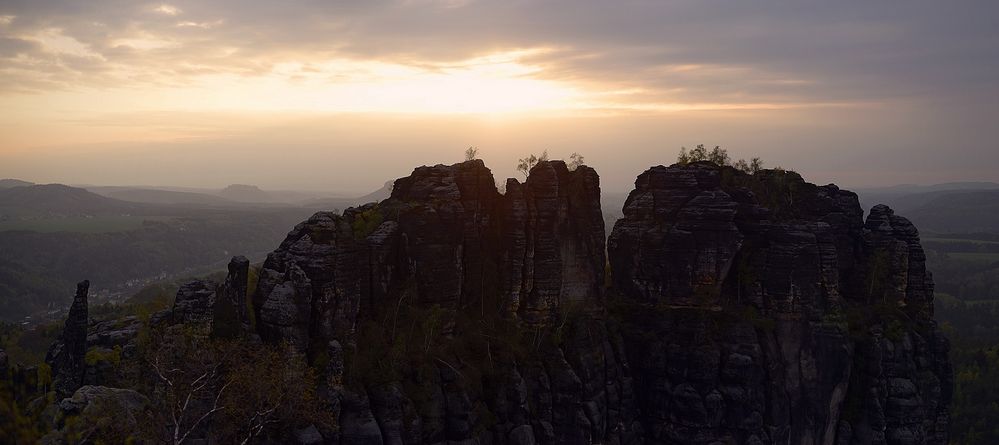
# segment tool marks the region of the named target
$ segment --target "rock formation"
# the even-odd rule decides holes
[[[249,262],[244,256],[236,256],[231,259],[228,265],[228,273],[224,281],[220,284],[210,280],[197,280],[182,285],[177,292],[174,304],[169,314],[172,323],[195,325],[213,335],[221,337],[230,337],[249,332],[249,318],[247,310],[247,292],[249,268]]]
[[[293,355],[305,355],[321,379],[317,393],[338,419],[338,429],[317,425],[282,425],[286,441],[336,444],[767,444],[946,444],[952,379],[947,342],[933,320],[933,285],[915,227],[886,207],[877,205],[866,219],[855,194],[835,187],[810,185],[794,172],[767,170],[751,175],[709,163],[653,167],[640,175],[606,244],[597,172],[584,166],[571,170],[561,161],[540,162],[523,183],[510,178],[502,195],[485,165],[476,160],[448,166],[421,167],[395,182],[390,198],[342,212],[320,212],[294,228],[262,265],[248,314],[249,261],[234,257],[224,284],[199,281],[181,287],[173,309],[153,316],[154,323],[200,325],[216,336],[258,335],[265,342],[287,342]],[[130,322],[92,331],[94,342],[128,349]],[[78,386],[84,378],[64,356],[75,340],[63,340],[52,355],[60,373]],[[78,322],[68,322],[64,338],[86,339],[85,286],[82,338]]]
[[[217,296],[217,284],[207,280],[197,280],[182,285],[178,290],[171,312],[172,323],[180,323],[204,326],[210,330],[214,319],[215,307]]]
[[[54,388],[58,396],[67,397],[71,395],[82,386],[86,369],[85,357],[87,349],[87,341],[89,320],[88,315],[88,301],[89,281],[85,280],[77,284],[77,290],[66,321],[64,329],[59,338],[48,351],[45,361],[51,368]]]
[[[272,340],[286,340],[303,350],[325,347],[328,340],[345,337],[356,330],[359,318],[370,318],[405,303],[423,308],[440,307],[449,315],[462,310],[493,313],[500,312],[536,325],[545,325],[562,305],[601,297],[604,277],[604,232],[599,203],[599,180],[594,170],[585,166],[570,172],[562,161],[539,162],[525,185],[511,179],[506,196],[498,194],[492,174],[480,160],[449,166],[419,167],[411,176],[397,180],[390,199],[347,210],[341,215],[322,211],[295,228],[263,265],[254,303],[262,337]]]
[[[640,175],[608,243],[615,288],[623,298],[668,309],[659,317],[645,317],[640,326],[653,332],[654,341],[630,341],[634,367],[644,380],[640,386],[657,390],[643,393],[640,403],[642,414],[658,420],[650,439],[681,443],[707,441],[819,443],[945,443],[951,380],[946,341],[932,319],[932,287],[915,227],[883,205],[875,207],[865,223],[856,195],[831,186],[815,187],[791,172],[767,171],[751,176],[703,162],[687,166],[655,167]]]
[[[247,291],[250,261],[245,256],[236,256],[231,259],[228,265],[228,273],[226,279],[217,290],[213,317],[215,321],[213,325],[213,334],[222,337],[233,337],[250,331],[250,324],[248,312]]]
[[[441,308],[447,321],[438,333],[455,339],[484,334],[455,322],[465,316],[488,324],[492,312],[515,322],[514,332],[534,332],[532,358],[517,357],[498,339],[485,341],[488,372],[464,351],[430,360],[417,371],[401,371],[378,380],[349,375],[350,359],[337,367],[343,379],[364,381],[364,390],[339,390],[343,443],[435,443],[445,441],[476,443],[945,443],[951,379],[945,341],[932,319],[932,286],[915,228],[885,207],[875,207],[865,223],[856,195],[831,185],[820,187],[804,182],[795,172],[765,171],[752,175],[707,163],[653,168],[640,175],[607,245],[613,279],[608,297],[604,295],[604,230],[599,203],[599,178],[591,168],[569,171],[562,162],[543,162],[532,169],[526,183],[508,179],[505,194],[497,193],[490,172],[479,160],[448,166],[422,167],[396,182],[390,199],[337,214],[321,212],[295,229],[265,263],[256,297],[260,334],[268,341],[286,340],[314,354],[336,340],[358,351],[391,347],[359,331],[365,322],[398,325],[400,307]]]
[[[54,445],[70,443],[80,443],[80,437],[101,437],[113,439],[118,443],[130,442],[130,435],[144,422],[148,423],[153,416],[149,399],[134,390],[87,385],[79,388],[69,397],[63,399],[57,403],[53,420],[57,427],[40,439],[39,444]],[[81,443],[90,443],[88,439]]]

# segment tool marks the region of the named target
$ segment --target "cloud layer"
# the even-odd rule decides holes
[[[724,135],[726,126],[751,119],[797,142],[810,136],[831,139],[850,133],[850,144],[870,143],[869,147],[841,148],[848,159],[858,158],[866,150],[888,160],[909,149],[911,157],[894,166],[902,177],[919,174],[917,162],[939,159],[938,145],[951,141],[958,146],[947,160],[953,172],[976,165],[964,161],[981,156],[999,164],[991,116],[999,115],[999,3],[991,1],[831,2],[769,1],[765,2],[618,0],[483,1],[471,0],[270,1],[244,0],[137,2],[122,0],[8,0],[0,4],[0,105],[10,112],[0,120],[0,156],[16,154],[21,161],[30,160],[29,149],[69,150],[81,145],[219,140],[241,131],[236,122],[268,120],[259,117],[230,119],[226,113],[394,113],[493,114],[511,112],[550,113],[574,116],[608,116],[621,129],[629,126],[628,116],[680,120],[676,113],[699,113],[697,128]],[[642,141],[662,136],[644,120]],[[688,133],[679,130],[666,144],[671,150]],[[802,159],[806,168],[827,169],[828,165]],[[569,135],[553,134],[567,145],[579,143]],[[789,147],[779,156],[794,158]],[[764,140],[745,133],[743,140]]]
[[[730,103],[735,104],[837,104],[995,92],[995,79],[999,77],[999,32],[994,24],[999,8],[995,2],[907,2],[903,5],[872,2],[826,2],[803,5],[799,2],[759,2],[593,1],[444,1],[422,0],[343,2],[200,1],[159,3],[101,0],[83,2],[67,1],[12,1],[0,7],[0,58],[0,88],[5,92],[40,92],[58,89],[161,86],[191,83],[204,76],[231,75],[247,77],[277,75],[292,83],[298,78],[321,78],[333,84],[368,62],[385,61],[416,70],[439,70],[451,64],[464,64],[491,53],[530,49],[520,62],[538,69],[531,77],[571,83],[603,97],[608,104]]]

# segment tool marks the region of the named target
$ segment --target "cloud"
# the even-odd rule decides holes
[[[154,8],[153,10],[158,13],[170,16],[175,16],[179,15],[182,11],[178,8],[174,6],[167,4],[161,4]]]
[[[225,21],[219,18],[218,20],[202,22],[184,21],[176,23],[176,26],[181,28],[188,27],[207,29],[213,28],[222,25]]]
[[[3,52],[1,63],[20,73],[37,71],[64,88],[106,88],[160,84],[189,85],[205,75],[274,76],[274,68],[288,63],[322,68],[337,60],[360,64],[381,60],[418,69],[463,63],[492,54],[508,54],[525,49],[533,52],[519,55],[518,63],[536,68],[523,77],[566,84],[591,94],[593,102],[616,100],[612,105],[648,108],[663,103],[819,105],[921,100],[925,102],[976,92],[993,93],[999,73],[999,31],[989,22],[999,11],[999,4],[979,0],[951,6],[929,1],[910,2],[904,7],[866,3],[801,5],[796,2],[770,2],[765,5],[711,1],[678,1],[674,2],[570,0],[501,2],[442,0],[377,0],[361,2],[229,0],[133,5],[110,0],[96,0],[83,7],[71,0],[38,2],[14,0],[0,9],[1,17],[11,17],[0,31],[4,39],[35,41],[38,46]],[[1,90],[22,91],[37,83],[28,76],[0,75]],[[61,56],[101,60],[100,64],[67,63]],[[332,82],[343,73],[332,71],[328,75]]]

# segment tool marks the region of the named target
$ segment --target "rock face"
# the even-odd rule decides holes
[[[204,325],[210,329],[214,318],[215,305],[217,297],[216,288],[216,283],[206,280],[197,280],[182,285],[178,290],[171,313],[173,323],[181,323],[195,325]]]
[[[639,325],[654,332],[655,341],[626,340],[644,388],[658,388],[644,393],[640,404],[643,415],[650,420],[651,438],[667,442],[826,443],[946,443],[947,412],[952,378],[947,357],[947,343],[932,318],[932,284],[915,227],[883,206],[876,206],[865,222],[856,195],[831,186],[818,187],[804,182],[797,174],[769,170],[751,176],[705,163],[686,166],[655,167],[640,175],[608,243],[615,288],[624,298],[669,309],[661,316],[647,317]]]
[[[87,331],[89,323],[88,314],[88,301],[89,281],[85,280],[77,284],[77,290],[66,321],[64,329],[59,338],[49,350],[46,356],[46,363],[52,368],[53,386],[58,396],[67,397],[72,394],[83,385],[86,368],[85,357],[87,349]]]
[[[814,444],[945,443],[951,380],[947,343],[932,319],[932,285],[915,227],[883,206],[875,207],[865,222],[856,195],[833,186],[814,186],[789,171],[765,171],[750,175],[708,163],[653,168],[640,175],[606,246],[613,278],[609,294],[604,297],[605,251],[598,175],[587,166],[571,171],[559,160],[535,165],[525,183],[510,178],[502,195],[496,190],[492,175],[479,160],[448,166],[422,167],[396,182],[390,199],[337,214],[320,212],[296,228],[264,264],[255,299],[259,332],[266,341],[287,341],[313,356],[329,357],[326,388],[342,422],[334,443],[437,443],[557,444],[592,443],[810,443]],[[437,331],[414,331],[425,337],[411,360],[385,358],[410,340],[384,339],[384,331],[395,332],[403,308],[417,312],[408,332],[437,321]],[[514,331],[497,332],[490,313],[515,322]],[[434,335],[447,338],[434,356]],[[393,360],[406,364],[399,369],[384,369]],[[365,322],[383,332],[372,338]],[[366,366],[364,375],[351,374],[355,366]],[[521,346],[511,346],[510,337],[521,338]]]
[[[733,197],[721,189],[718,170],[711,165],[695,165],[688,168],[652,168],[638,177],[635,190],[630,194],[623,209],[624,218],[617,223],[609,241],[615,288],[635,298],[650,302],[677,305],[717,305],[724,279],[731,270],[736,256],[745,238],[736,225],[736,216],[739,205]]]
[[[342,216],[322,211],[295,228],[263,265],[254,303],[262,337],[272,340],[285,340],[304,351],[324,348],[329,339],[344,338],[357,329],[358,319],[370,318],[404,303],[423,308],[440,307],[448,318],[463,310],[506,314],[540,326],[549,322],[561,305],[601,298],[604,269],[604,232],[599,203],[599,178],[588,166],[570,172],[562,161],[543,162],[534,167],[525,185],[511,179],[506,196],[498,193],[492,174],[480,160],[447,166],[419,167],[411,176],[397,180],[390,199],[345,211]]]
[[[570,172],[561,161],[540,163],[532,169],[526,183],[521,184],[514,179],[508,180],[504,200],[503,225],[504,233],[501,293],[507,310],[519,313],[524,319],[537,324],[549,319],[563,305],[602,297],[605,265],[604,227],[599,200],[599,177],[592,168],[582,166]]]
[[[216,336],[227,337],[233,337],[250,331],[250,324],[248,312],[247,290],[249,275],[249,260],[243,256],[236,256],[231,259],[228,265],[228,273],[225,280],[216,291],[216,302],[213,315],[214,320],[213,327],[213,332]]]
[[[182,285],[178,290],[173,307],[165,316],[169,316],[171,323],[195,325],[216,337],[233,337],[243,333],[248,333],[250,329],[248,311],[247,294],[249,262],[244,256],[237,256],[232,258],[228,266],[228,273],[224,281],[220,284],[210,280],[197,280]]]

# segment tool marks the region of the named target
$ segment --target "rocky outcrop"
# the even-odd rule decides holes
[[[604,232],[599,203],[599,178],[588,166],[570,172],[562,161],[543,162],[534,167],[525,185],[511,179],[506,196],[498,193],[491,171],[478,159],[459,164],[416,168],[411,176],[396,181],[390,199],[347,210],[341,215],[323,211],[296,227],[263,264],[254,303],[261,334],[265,339],[288,341],[302,351],[319,351],[330,339],[345,339],[358,328],[359,319],[374,319],[385,312],[405,304],[423,308],[439,307],[450,317],[463,310],[494,313],[498,311],[538,326],[550,322],[561,305],[601,298],[604,277]]]
[[[891,209],[883,205],[873,206],[865,224],[864,250],[867,254],[864,263],[866,294],[871,301],[892,302],[902,307],[915,317],[924,319],[932,317],[933,312],[932,303],[933,283],[930,275],[925,268],[925,255],[921,246],[917,229],[906,218],[895,215]]]
[[[769,169],[751,175],[709,163],[654,167],[640,175],[606,244],[597,172],[584,166],[571,170],[561,161],[540,162],[523,183],[510,178],[502,195],[485,165],[477,161],[424,167],[395,182],[390,198],[338,213],[321,211],[294,228],[260,268],[250,314],[246,311],[250,268],[244,257],[233,257],[225,283],[197,281],[181,287],[173,309],[153,317],[156,323],[200,326],[216,337],[259,335],[262,341],[288,343],[292,355],[304,354],[320,376],[317,394],[339,425],[284,425],[281,437],[301,443],[366,444],[765,444],[946,444],[952,378],[946,341],[933,320],[933,285],[915,227],[884,206],[875,207],[865,221],[856,194],[835,187],[810,185],[795,173]],[[134,322],[92,325],[88,344],[127,355]]]
[[[522,185],[514,179],[508,180],[503,205],[503,244],[501,295],[508,311],[517,313],[531,324],[543,324],[558,315],[558,309],[564,305],[600,299],[603,291],[605,263],[604,226],[600,206],[599,177],[593,169],[583,165],[571,172],[562,161],[541,162],[532,169],[526,183]]]
[[[88,314],[88,301],[89,281],[85,280],[77,284],[77,289],[64,328],[59,338],[48,351],[45,361],[52,369],[53,387],[59,397],[66,397],[72,394],[83,385],[84,375],[86,371],[85,357],[87,350],[87,331],[89,323]]]
[[[157,318],[169,318],[170,324],[184,324],[196,327],[204,333],[219,337],[233,337],[250,332],[250,325],[248,311],[247,292],[249,269],[249,262],[244,256],[236,256],[231,259],[228,265],[228,273],[222,284],[211,280],[196,280],[181,285],[176,295],[173,306],[168,312],[157,316]]]
[[[247,291],[249,276],[250,261],[245,256],[234,256],[228,264],[228,273],[226,279],[219,287],[216,293],[216,301],[214,312],[213,334],[222,337],[233,337],[250,332],[250,321],[248,311]]]
[[[92,320],[88,328],[87,341],[87,353],[85,357],[86,368],[83,381],[84,385],[101,386],[113,386],[126,379],[121,364],[137,358],[137,346],[136,341],[143,324],[139,317],[133,316],[127,316],[119,319],[104,320],[100,321]]]
[[[915,228],[884,206],[875,207],[865,223],[856,195],[831,186],[809,185],[793,172],[765,171],[752,176],[704,162],[687,166],[655,167],[640,175],[608,242],[615,290],[625,299],[656,308],[656,316],[642,316],[642,322],[629,322],[656,333],[650,342],[645,331],[625,335],[643,387],[663,389],[642,394],[641,411],[654,439],[667,442],[945,443],[951,379],[945,340],[932,320],[932,287]]]
[[[319,212],[293,229],[275,252],[269,254],[261,269],[254,301],[259,334],[264,338],[286,341],[303,351],[308,349],[312,338],[329,339],[335,338],[334,329],[340,329],[341,336],[354,328],[360,298],[363,272],[368,261],[364,257],[359,240],[355,239],[349,216],[342,217],[331,212]],[[359,208],[354,213],[364,213]]]
[[[58,402],[54,420],[56,428],[41,439],[40,443],[51,444],[77,443],[81,438],[99,437],[119,443],[125,443],[135,440],[134,434],[142,423],[150,422],[153,416],[149,399],[141,394],[133,390],[86,385],[81,387],[68,397]]]
[[[636,181],[636,188],[629,196],[623,208],[624,217],[615,226],[609,241],[615,289],[645,301],[675,305],[709,305],[718,304],[724,278],[728,275],[744,239],[735,222],[739,204],[735,198],[721,189],[719,171],[712,165],[705,164],[682,168],[655,167],[640,175]]]
[[[502,196],[481,161],[420,168],[395,183],[391,198],[337,214],[321,212],[296,228],[264,264],[255,300],[259,330],[264,340],[285,340],[316,357],[337,357],[327,376],[330,400],[341,418],[340,443],[485,443],[508,444],[599,443],[945,443],[950,379],[946,342],[932,320],[932,284],[916,231],[907,221],[878,206],[865,222],[856,195],[833,186],[813,186],[791,171],[765,171],[750,175],[708,163],[653,168],[640,175],[607,244],[612,276],[611,294],[604,297],[605,252],[597,173],[585,166],[571,171],[560,161],[538,163],[524,183],[510,178]],[[418,344],[396,333],[400,325],[422,339]],[[501,329],[493,314],[514,321],[512,331]]]
[[[203,326],[210,331],[214,317],[215,305],[217,297],[217,283],[207,280],[198,280],[182,284],[177,292],[171,312],[171,321],[175,324],[187,324],[193,326]]]

